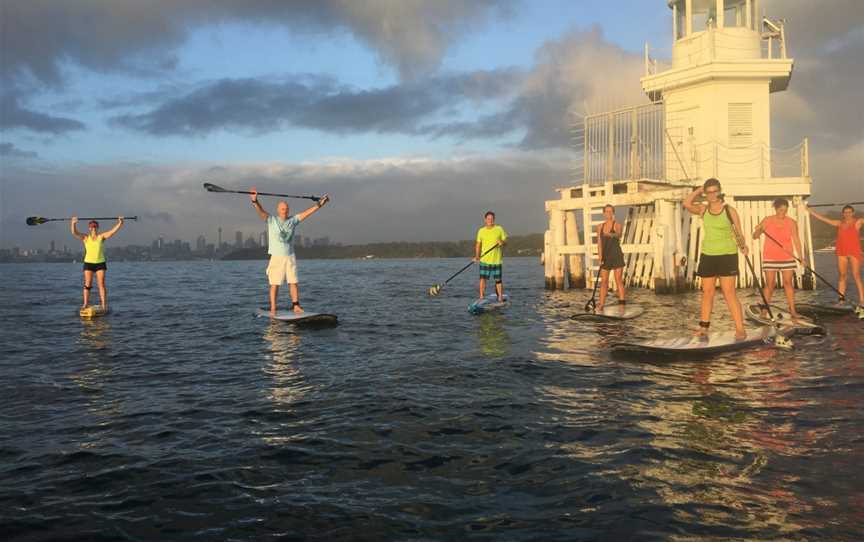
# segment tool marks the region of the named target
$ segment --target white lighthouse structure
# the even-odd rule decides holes
[[[591,287],[597,263],[594,230],[606,202],[627,210],[622,242],[626,260],[625,279],[629,285],[647,287],[661,293],[696,286],[695,270],[698,263],[701,221],[683,211],[681,202],[693,188],[713,176],[721,181],[727,201],[738,209],[757,271],[761,268],[761,241],[753,241],[749,234],[762,218],[773,213],[772,201],[779,196],[790,200],[790,215],[798,221],[802,241],[813,262],[809,217],[802,207],[811,190],[807,139],[789,149],[772,148],[770,94],[787,89],[795,63],[787,54],[784,24],[760,15],[760,0],[669,0],[673,39],[671,65],[652,59],[647,44],[645,50],[645,74],[640,83],[651,103],[587,116],[574,125],[573,134],[578,158],[572,186],[558,189],[561,198],[545,202],[550,226],[545,237],[546,288]],[[741,257],[739,287],[753,283]]]

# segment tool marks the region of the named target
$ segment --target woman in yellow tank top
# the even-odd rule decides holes
[[[100,303],[103,310],[108,311],[107,290],[105,283],[105,276],[107,268],[103,247],[103,242],[113,236],[123,225],[124,217],[120,216],[116,225],[106,233],[99,233],[99,225],[97,221],[91,220],[88,225],[88,234],[79,233],[77,229],[78,216],[72,216],[70,224],[71,234],[83,242],[85,254],[83,268],[84,273],[83,302],[82,309],[87,308],[89,304],[89,295],[92,288],[93,276],[96,275],[100,296]]]

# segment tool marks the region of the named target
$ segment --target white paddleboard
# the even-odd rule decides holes
[[[338,324],[338,317],[332,314],[328,314],[303,311],[305,312],[296,313],[290,310],[277,310],[275,315],[271,315],[269,309],[263,308],[259,308],[256,312],[257,317],[264,317],[288,323],[300,325],[317,325],[322,326]]]
[[[469,312],[473,314],[480,314],[500,310],[509,305],[509,294],[503,294],[503,301],[498,301],[497,294],[489,294],[484,299],[473,302],[468,308]]]
[[[570,319],[581,320],[626,320],[635,318],[643,314],[646,310],[641,305],[631,304],[625,304],[621,305],[614,302],[613,304],[604,306],[602,310],[574,314]]]
[[[747,337],[742,340],[736,340],[734,331],[720,332],[710,332],[704,337],[690,336],[657,339],[643,342],[621,342],[611,345],[613,353],[643,354],[647,353],[671,356],[691,354],[698,355],[712,354],[756,347],[762,345],[770,345],[775,334],[774,328],[770,326],[765,326],[759,328],[747,330]]]
[[[824,329],[809,318],[801,317],[795,320],[791,314],[773,305],[770,306],[774,321],[772,322],[769,316],[763,316],[759,304],[749,304],[745,306],[745,316],[750,320],[760,324],[767,325],[773,324],[793,329],[800,334],[807,334],[824,333]]]

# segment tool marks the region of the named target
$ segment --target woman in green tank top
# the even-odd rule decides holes
[[[739,216],[736,210],[724,203],[719,180],[711,178],[707,180],[702,187],[695,190],[683,202],[684,207],[690,212],[702,218],[702,244],[697,273],[702,279],[702,297],[698,335],[705,336],[708,332],[718,280],[721,290],[734,322],[736,339],[741,340],[746,338],[742,307],[737,298],[736,283],[738,272],[738,251],[748,254],[741,231]],[[706,203],[698,203],[694,200],[703,193],[705,195]]]
[[[82,310],[89,306],[90,293],[94,276],[96,277],[99,290],[101,307],[104,311],[108,311],[107,289],[105,281],[107,266],[103,248],[103,241],[112,237],[123,225],[124,217],[120,216],[113,228],[104,233],[99,233],[99,223],[95,220],[91,220],[88,224],[88,233],[84,234],[77,230],[78,217],[73,215],[70,224],[70,230],[73,236],[82,241],[84,248],[84,263],[83,267],[84,277]]]

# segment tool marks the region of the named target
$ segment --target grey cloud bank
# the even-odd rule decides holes
[[[24,221],[27,215],[51,216],[137,214],[143,219],[126,229],[119,243],[148,243],[159,235],[190,240],[202,233],[211,239],[220,225],[224,232],[258,232],[263,228],[244,196],[207,193],[201,186],[205,179],[225,187],[244,189],[255,184],[260,190],[334,194],[333,204],[304,226],[304,235],[326,236],[345,243],[409,240],[447,240],[471,238],[487,207],[498,211],[501,221],[515,233],[539,232],[544,228],[543,201],[567,174],[568,157],[559,153],[506,152],[491,156],[442,159],[335,160],[312,164],[263,164],[239,166],[208,164],[173,166],[122,164],[107,166],[82,166],[53,172],[16,168],[8,172],[0,206],[0,245],[46,246],[50,240],[60,240],[69,233],[64,225],[25,226]],[[308,202],[290,201],[293,211],[304,208]],[[272,209],[276,199],[268,198],[265,205]],[[51,194],[51,197],[33,198],[32,194]]]

